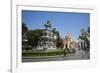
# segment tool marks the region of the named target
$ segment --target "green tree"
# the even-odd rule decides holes
[[[52,31],[54,34],[55,35],[57,36],[56,43],[57,48],[62,48],[62,39],[61,39],[59,31],[55,30],[57,29],[55,27]]]
[[[25,23],[22,23],[22,35],[27,32],[28,32],[28,28]]]
[[[38,42],[40,38],[42,35],[42,30],[40,29],[36,29],[34,30],[30,30],[29,33],[28,40],[28,44],[34,47],[36,47],[38,44]]]
[[[87,32],[90,33],[90,27],[88,27]]]
[[[29,33],[28,32],[28,28],[25,23],[22,23],[22,49],[24,50],[28,50],[32,47],[29,45],[28,44],[28,37]]]

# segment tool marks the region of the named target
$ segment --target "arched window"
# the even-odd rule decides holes
[[[45,40],[43,44],[46,45],[46,44]]]
[[[45,31],[44,35],[46,36],[47,34]]]
[[[50,32],[49,35],[50,36],[51,36]]]
[[[50,49],[50,45],[48,45],[49,47]]]
[[[81,47],[83,45],[82,41],[81,43]]]

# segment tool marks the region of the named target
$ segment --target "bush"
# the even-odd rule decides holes
[[[62,50],[58,51],[47,51],[49,52],[43,51],[35,51],[27,52],[29,51],[25,52],[22,52],[22,56],[51,56],[62,55],[64,51]]]
[[[60,55],[58,56],[63,55],[64,55],[64,50],[57,50],[55,51],[28,51],[22,52],[22,56],[33,56],[31,57],[40,56],[55,56]],[[67,49],[67,53],[66,51],[67,54],[74,53],[74,51],[71,51]]]

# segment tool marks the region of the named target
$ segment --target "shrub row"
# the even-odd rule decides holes
[[[22,52],[22,56],[30,56],[34,57],[37,56],[53,56],[60,55],[64,55],[64,50],[60,50],[56,51],[27,51],[29,52],[25,51],[27,52]],[[66,53],[68,54],[73,53],[76,51],[72,50],[71,51],[67,49]]]
[[[41,51],[42,52],[38,51],[34,51],[36,52],[24,52],[23,51],[22,56],[51,56],[62,55],[63,53],[63,51],[55,51],[49,52],[43,51],[45,52]]]

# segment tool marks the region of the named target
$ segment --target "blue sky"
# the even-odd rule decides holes
[[[25,23],[29,30],[39,29],[43,29],[44,28],[43,25],[47,22],[45,21],[50,20],[53,28],[57,28],[55,29],[59,31],[61,36],[64,37],[65,37],[66,33],[71,32],[73,38],[76,39],[77,39],[79,35],[80,29],[85,28],[83,29],[87,29],[87,28],[90,24],[90,14],[88,13],[82,13],[68,12],[56,12],[40,11],[26,10],[22,10],[22,22]]]

